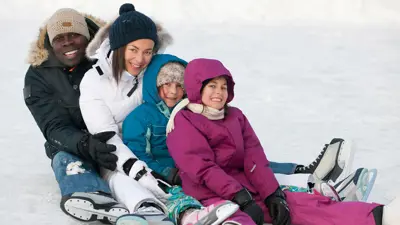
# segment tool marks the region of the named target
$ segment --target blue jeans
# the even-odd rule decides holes
[[[284,174],[289,175],[294,174],[297,164],[291,163],[282,163],[274,162],[270,161],[270,167],[274,173],[280,174]]]
[[[77,156],[63,151],[59,151],[53,158],[52,163],[52,167],[61,192],[61,196],[66,196],[76,192],[95,192],[99,191],[111,194],[110,188],[106,182],[101,178],[93,164],[82,160]],[[73,170],[70,170],[67,174],[67,169],[70,169],[73,168]]]

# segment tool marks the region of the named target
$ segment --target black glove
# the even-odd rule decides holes
[[[269,211],[269,213],[272,219],[272,224],[275,225],[290,225],[291,223],[290,211],[287,203],[285,194],[278,186],[278,189],[264,200],[265,203]]]
[[[116,150],[116,145],[106,144],[107,141],[115,135],[115,131],[107,131],[105,132],[98,133],[94,135],[88,134],[84,135],[84,136],[78,144],[78,149],[80,153],[87,159],[91,159],[96,162],[100,166],[106,168],[112,171],[116,169],[116,163],[118,159],[116,155],[112,153]]]
[[[240,206],[240,211],[244,212],[250,216],[257,225],[262,225],[264,222],[264,214],[260,206],[258,206],[248,190],[244,188],[240,191],[236,193],[232,201],[236,203]]]
[[[168,183],[173,185],[177,185],[181,186],[182,185],[182,181],[179,175],[179,170],[176,168],[172,168],[169,173],[168,178],[167,176],[167,181]]]

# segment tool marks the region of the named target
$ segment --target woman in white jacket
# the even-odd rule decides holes
[[[161,181],[155,178],[156,174],[142,161],[140,161],[122,141],[120,136],[122,123],[126,116],[136,107],[142,103],[142,82],[144,73],[154,54],[163,49],[172,41],[171,36],[163,30],[161,26],[157,26],[149,17],[135,10],[133,4],[123,4],[120,9],[120,15],[112,24],[108,24],[99,31],[94,39],[87,48],[87,56],[93,60],[97,60],[92,69],[86,73],[81,83],[80,108],[89,133],[96,134],[109,131],[117,133],[106,143],[117,147],[114,153],[118,158],[116,170],[112,171],[102,168],[101,172],[103,177],[108,183],[117,201],[124,204],[130,212],[140,216],[133,216],[129,219],[140,220],[141,224],[147,224],[146,220],[156,220],[158,224],[173,224],[166,219],[164,214],[169,214],[171,218],[183,224],[194,223],[199,219],[208,219],[207,216],[215,213],[220,206],[203,208],[200,203],[187,195],[184,201],[174,202],[179,209],[175,213],[167,212],[165,205],[169,196],[160,186]],[[188,197],[190,203],[181,205],[180,202],[187,202]],[[182,217],[186,218],[183,223]]]

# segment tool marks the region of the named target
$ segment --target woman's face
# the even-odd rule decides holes
[[[152,59],[154,46],[155,44],[153,40],[149,39],[140,39],[129,43],[126,48],[125,53],[125,68],[131,75],[136,76],[144,69],[145,69]]]
[[[202,97],[201,99],[203,104],[207,106],[211,107],[215,109],[220,110],[224,107],[228,97],[227,84],[227,83],[226,79],[222,76],[213,79],[209,82],[207,84],[203,89],[201,95],[202,93]]]

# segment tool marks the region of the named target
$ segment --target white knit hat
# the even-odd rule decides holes
[[[75,33],[80,34],[84,36],[90,41],[90,36],[88,27],[84,16],[75,10],[70,8],[64,8],[56,11],[50,18],[47,23],[47,31],[49,38],[51,44],[53,40],[57,35],[65,33]]]
[[[170,62],[166,64],[160,69],[160,70],[157,77],[157,87],[159,87],[167,83],[175,82],[179,83],[183,88],[184,86],[184,74],[185,68],[181,63],[175,62]]]

